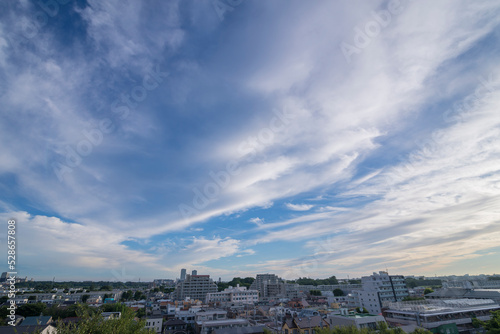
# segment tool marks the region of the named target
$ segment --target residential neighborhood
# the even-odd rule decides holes
[[[461,333],[485,333],[489,322],[495,315],[500,316],[500,302],[499,275],[470,277],[407,277],[382,271],[354,279],[337,279],[334,275],[326,280],[302,278],[291,281],[270,273],[257,274],[254,278],[233,278],[231,282],[214,281],[209,274],[199,274],[194,270],[188,275],[184,269],[178,279],[160,279],[149,282],[124,283],[136,286],[130,289],[122,288],[114,289],[108,285],[98,286],[97,282],[91,282],[94,291],[82,286],[63,289],[57,287],[65,282],[52,282],[56,287],[49,291],[34,291],[37,281],[23,280],[14,300],[16,307],[15,326],[9,325],[7,286],[6,277],[1,278],[4,289],[1,293],[3,325],[0,329],[0,333],[11,333],[13,326],[25,333],[56,333],[65,326],[79,326],[83,321],[85,312],[98,314],[101,323],[111,323],[128,317],[134,324],[139,324],[145,333],[169,334],[260,333],[309,334],[341,328],[365,329],[374,331],[385,328],[411,333],[420,330],[436,333],[456,334]]]

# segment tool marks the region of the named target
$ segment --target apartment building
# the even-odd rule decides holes
[[[250,287],[251,290],[257,290],[259,293],[259,298],[264,300],[275,297],[285,297],[286,293],[285,284],[281,278],[274,274],[257,274],[255,280]]]
[[[210,275],[192,275],[186,274],[186,278],[184,281],[180,281],[176,286],[175,295],[176,300],[183,300],[189,297],[191,299],[205,301],[208,293],[213,293],[217,292],[217,286],[210,277]]]
[[[409,296],[409,291],[406,285],[404,276],[400,275],[389,275],[386,271],[381,271],[368,276],[362,277],[362,288],[358,290],[353,290],[348,299],[348,307],[363,307],[367,309],[370,314],[380,314],[384,306],[391,302],[395,302],[403,300],[405,297]]]
[[[223,305],[230,305],[234,306],[238,305],[251,304],[258,302],[259,292],[256,290],[249,290],[245,287],[240,287],[238,283],[237,287],[230,287],[225,289],[224,291],[212,293],[207,293],[207,302],[211,302],[216,303]]]

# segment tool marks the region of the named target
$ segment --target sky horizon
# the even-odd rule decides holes
[[[0,189],[1,249],[7,259],[7,220],[15,219],[18,276],[38,279],[128,281],[178,277],[181,267],[224,280],[270,272],[284,278],[360,277],[387,270],[392,274],[427,276],[500,273],[500,5],[497,1],[415,1],[407,0],[303,3],[299,0],[258,2],[245,0],[149,1],[46,0],[38,2],[9,0],[0,4]]]

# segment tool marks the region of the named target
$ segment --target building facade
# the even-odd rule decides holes
[[[381,271],[368,276],[362,277],[362,288],[358,290],[353,290],[348,298],[348,306],[366,308],[370,314],[380,314],[384,306],[391,302],[395,302],[400,301],[409,296],[409,291],[406,285],[404,276],[400,275],[389,275],[387,272]]]
[[[239,285],[236,287],[230,287],[225,289],[224,291],[212,293],[207,294],[207,302],[211,302],[216,303],[223,305],[236,305],[253,304],[258,302],[259,294],[258,290],[249,290],[245,287],[240,287]]]
[[[257,290],[259,293],[259,298],[264,300],[275,297],[286,297],[286,291],[285,284],[281,278],[274,274],[257,274],[255,280],[250,287],[250,290]]]
[[[187,274],[185,280],[178,283],[175,290],[175,298],[178,300],[184,300],[189,297],[191,299],[205,301],[208,293],[213,293],[217,292],[217,287],[209,275],[191,275]]]
[[[461,332],[472,328],[472,319],[475,318],[482,321],[488,321],[491,317],[491,312],[500,310],[500,306],[492,300],[488,299],[448,299],[446,300],[423,300],[407,302],[401,302],[389,303],[388,308],[384,312],[386,321],[393,325],[413,325],[422,327],[430,330],[447,325],[455,324]]]

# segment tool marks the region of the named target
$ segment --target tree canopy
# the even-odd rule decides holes
[[[322,285],[335,285],[339,284],[338,281],[335,276],[331,276],[331,277],[324,279],[317,279],[307,278],[305,277],[295,280],[295,284],[296,283],[300,285],[311,285],[315,286]]]
[[[63,323],[62,321],[58,321],[57,326],[57,334],[85,334],[89,333],[98,334],[149,334],[155,332],[151,330],[145,329],[145,321],[141,320],[137,321],[135,318],[135,311],[120,304],[114,304],[119,306],[115,308],[121,312],[121,317],[118,319],[113,319],[105,320],[102,315],[102,311],[98,309],[94,310],[85,307],[81,308],[77,311],[77,315],[81,320],[77,323]]]

